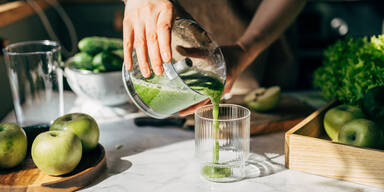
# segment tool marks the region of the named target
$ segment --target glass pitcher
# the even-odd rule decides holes
[[[143,112],[152,117],[162,119],[209,98],[210,94],[217,89],[223,89],[226,76],[226,70],[224,58],[221,51],[217,45],[203,28],[194,21],[190,19],[177,19],[172,29],[172,39],[171,43],[173,59],[170,63],[163,64],[164,72],[162,76],[155,76],[153,72],[150,78],[144,78],[139,69],[135,52],[134,51],[132,56],[133,62],[133,69],[129,72],[123,67],[122,75],[125,86],[128,93],[132,100]],[[188,56],[179,49],[180,47],[191,48],[198,51],[198,55],[192,55]]]

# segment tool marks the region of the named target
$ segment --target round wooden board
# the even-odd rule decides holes
[[[30,157],[28,157],[17,167],[7,170],[0,170],[0,191],[24,192],[26,191],[30,192],[61,191],[73,191],[81,188],[87,185],[97,178],[106,168],[106,162],[105,151],[102,145],[99,144],[95,149],[84,155],[75,170],[68,174],[61,176],[50,176],[44,173],[37,168]]]

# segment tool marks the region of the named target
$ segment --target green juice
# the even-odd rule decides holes
[[[168,115],[173,114],[189,106],[189,104],[194,103],[201,101],[205,99],[205,97],[196,93],[191,90],[177,90],[170,88],[158,87],[153,84],[141,82],[137,82],[139,83],[134,83],[134,86],[137,92],[144,103],[157,113],[164,115]]]
[[[132,79],[133,84],[137,93],[144,103],[149,107],[155,112],[159,114],[167,116],[175,113],[186,108],[192,104],[200,102],[207,98],[206,96],[198,93],[189,88],[178,78],[170,80],[164,75],[160,76],[155,76],[145,79]]]
[[[213,106],[213,118],[214,136],[215,142],[213,151],[212,164],[219,164],[219,125],[218,120],[220,99],[222,95],[224,87],[223,82],[216,78],[206,74],[202,74],[195,71],[189,71],[184,73],[178,74],[183,81],[177,78],[173,80],[170,80],[163,76],[155,76],[151,78],[142,80],[133,79],[133,83],[137,93],[146,105],[156,112],[162,114],[173,114],[188,107],[192,104],[200,102],[209,97]],[[213,178],[220,178],[229,176],[232,171],[228,168],[223,168],[211,166],[204,166],[201,173],[206,177]],[[189,88],[184,89],[183,87],[185,87],[184,82]]]

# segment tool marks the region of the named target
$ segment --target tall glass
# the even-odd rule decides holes
[[[201,175],[208,180],[216,182],[230,182],[239,180],[245,177],[245,167],[249,152],[250,128],[250,111],[246,108],[238,105],[230,104],[223,104],[219,106],[219,116],[218,120],[213,119],[213,105],[208,105],[198,108],[195,112],[195,142],[196,156],[200,164]]]
[[[9,80],[13,98],[14,109],[17,123],[22,127],[31,126],[42,124],[48,124],[53,120],[64,113],[63,88],[63,73],[60,67],[61,63],[60,45],[56,42],[44,40],[46,41],[36,41],[22,42],[9,45],[3,50],[5,58],[5,63],[7,67]]]

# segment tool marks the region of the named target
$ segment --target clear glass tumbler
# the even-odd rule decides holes
[[[195,112],[195,142],[196,156],[199,161],[201,175],[208,180],[216,182],[231,182],[239,180],[245,177],[245,167],[249,152],[250,128],[250,111],[246,108],[238,105],[230,104],[223,104],[219,106],[219,118],[216,120],[213,119],[213,105],[208,105],[198,108]]]
[[[13,98],[14,109],[17,123],[22,127],[39,125],[40,124],[48,124],[53,120],[64,113],[63,88],[63,73],[60,67],[61,63],[61,58],[60,47],[58,43],[46,40],[44,41],[36,41],[22,42],[9,45],[3,50],[5,58],[5,62],[8,70],[8,75]]]

